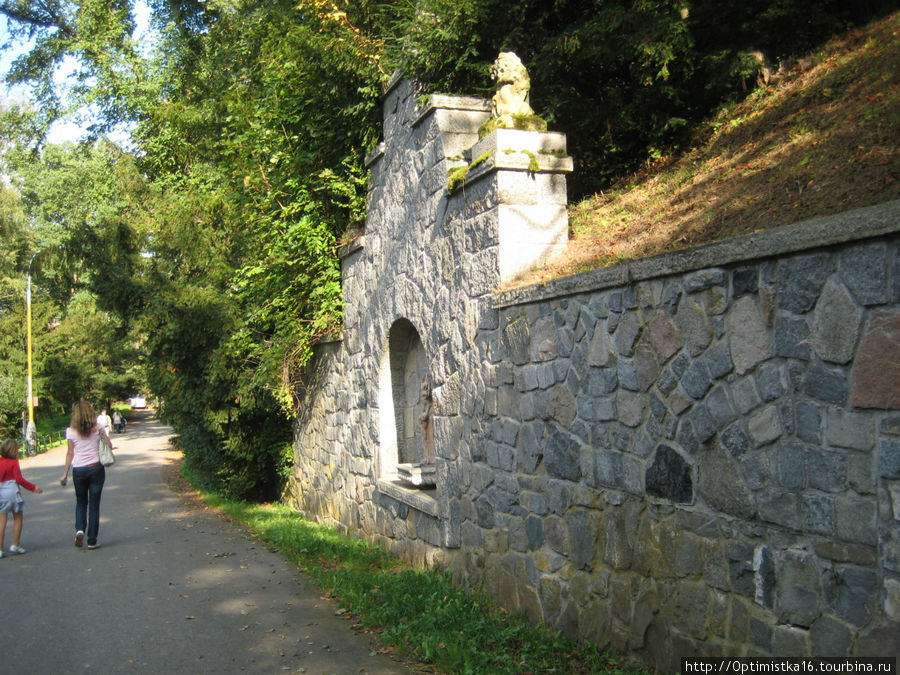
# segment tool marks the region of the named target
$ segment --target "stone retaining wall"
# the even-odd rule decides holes
[[[540,168],[490,164],[448,194],[447,169],[471,162],[477,127],[488,115],[485,101],[439,97],[420,111],[408,83],[397,82],[385,99],[385,142],[371,158],[373,176],[366,230],[344,257],[345,329],[340,339],[321,347],[308,375],[303,415],[296,428],[294,477],[284,497],[305,515],[375,541],[417,563],[451,568],[461,584],[483,587],[505,606],[672,673],[687,655],[895,655],[900,643],[900,202],[640,261],[532,288],[497,295],[505,255],[516,248],[515,230],[500,226],[505,214],[557,213],[568,167],[556,151]],[[397,462],[421,460],[421,419],[433,424],[437,482],[433,489],[418,489],[396,477]],[[426,376],[434,394],[431,415],[417,389]]]

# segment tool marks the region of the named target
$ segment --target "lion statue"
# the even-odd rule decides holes
[[[512,52],[501,52],[490,69],[491,78],[497,81],[497,90],[492,99],[492,116],[502,121],[502,126],[509,127],[514,127],[513,116],[533,116],[534,112],[530,105],[530,78],[526,69],[517,55]]]

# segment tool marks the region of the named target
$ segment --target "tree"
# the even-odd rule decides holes
[[[40,152],[12,143],[5,149],[3,167],[12,187],[5,189],[15,220],[20,249],[12,266],[15,303],[7,314],[7,334],[13,339],[4,346],[12,376],[8,387],[17,393],[7,399],[18,401],[7,417],[23,409],[25,398],[24,387],[17,385],[25,379],[24,279],[29,272],[33,277],[32,314],[34,389],[41,402],[39,414],[64,413],[78,398],[88,398],[98,404],[133,393],[137,383],[133,340],[123,320],[102,310],[92,289],[105,292],[108,306],[116,294],[125,294],[137,283],[126,265],[128,256],[109,243],[117,244],[122,211],[130,204],[129,184],[121,178],[134,176],[134,162],[108,142],[102,141],[89,145],[45,146]],[[108,279],[111,259],[117,258],[114,275],[128,274],[127,278]]]
[[[770,61],[802,53],[850,25],[894,8],[889,0],[856,1],[828,0],[812,6],[803,0],[762,0],[751,3],[724,3],[713,0],[439,0],[421,0],[401,5],[400,16],[394,28],[393,58],[422,83],[423,92],[491,94],[488,67],[500,51],[516,51],[530,71],[533,108],[555,128],[566,133],[576,168],[568,184],[575,199],[603,188],[629,170],[678,146],[692,128],[718,106],[746,95],[755,82],[759,64],[753,53],[761,50]]]
[[[4,363],[3,371],[0,375],[0,433],[7,437],[16,433],[20,416],[26,402],[25,379],[24,297],[25,277],[23,266],[28,262],[26,256],[29,245],[24,211],[17,193],[10,188],[0,184],[0,362]]]

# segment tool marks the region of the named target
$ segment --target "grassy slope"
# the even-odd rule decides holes
[[[699,130],[691,150],[679,156],[666,158],[623,180],[610,191],[584,200],[570,208],[570,240],[568,253],[511,285],[539,282],[627,260],[900,198],[898,143],[900,139],[900,11],[864,29],[836,38],[820,51],[802,60],[753,92],[742,102],[723,110]]]

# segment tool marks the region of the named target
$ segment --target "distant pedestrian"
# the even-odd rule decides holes
[[[116,433],[123,433],[125,424],[125,419],[119,410],[115,410],[112,417],[113,421],[114,428]]]
[[[98,548],[98,540],[100,516],[100,501],[106,473],[99,456],[99,444],[102,436],[112,447],[107,431],[97,423],[94,410],[88,401],[80,401],[73,405],[70,425],[66,430],[68,449],[66,456],[64,473],[60,479],[60,484],[66,486],[69,470],[71,466],[76,498],[75,523],[75,546],[82,547],[87,530],[87,549]]]
[[[19,545],[24,519],[23,514],[25,503],[21,495],[20,486],[32,492],[40,494],[44,491],[36,485],[24,479],[21,473],[18,458],[18,443],[8,438],[0,446],[0,558],[6,557],[4,550],[4,544],[5,530],[9,513],[13,513],[13,543],[9,550],[13,554],[23,554],[27,551]]]
[[[107,413],[107,409],[103,409],[100,415],[97,416],[97,424],[101,429],[105,430],[108,436],[112,431],[112,421],[110,417]]]
[[[26,426],[26,431],[25,435],[27,451],[27,456],[33,456],[36,452],[36,427],[33,420],[29,420]]]

